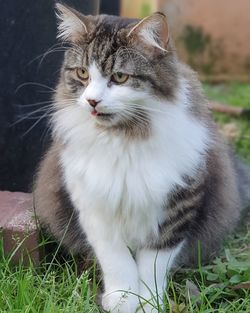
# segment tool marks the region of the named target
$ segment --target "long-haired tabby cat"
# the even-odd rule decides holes
[[[139,305],[139,299],[150,300],[158,292],[158,299],[162,300],[167,281],[166,275],[173,266],[189,265],[197,261],[197,246],[200,241],[202,259],[206,260],[218,249],[225,234],[233,229],[240,215],[240,198],[232,162],[227,148],[223,143],[210,116],[207,104],[196,76],[192,70],[178,60],[169,35],[166,17],[158,12],[140,21],[104,15],[96,16],[85,16],[70,8],[57,4],[59,36],[68,45],[54,99],[54,111],[51,123],[53,131],[53,142],[40,165],[35,187],[36,210],[41,222],[54,237],[73,253],[85,254],[90,251],[97,259],[101,269],[104,287],[101,304],[105,310],[113,312],[134,313]],[[149,303],[141,301],[141,312],[151,312],[152,307]]]

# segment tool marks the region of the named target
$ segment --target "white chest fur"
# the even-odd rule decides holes
[[[130,140],[113,134],[98,132],[90,120],[77,129],[83,135],[68,141],[67,145],[61,155],[61,160],[65,176],[65,181],[73,202],[82,215],[86,220],[90,217],[108,225],[112,235],[121,235],[128,245],[135,246],[145,242],[150,234],[156,232],[166,213],[163,209],[163,205],[167,200],[168,193],[175,184],[184,184],[182,180],[183,175],[195,175],[195,170],[202,161],[202,153],[206,147],[208,135],[206,128],[189,116],[185,110],[173,106],[167,110],[171,113],[165,116],[158,116],[154,124],[152,136],[146,140]]]

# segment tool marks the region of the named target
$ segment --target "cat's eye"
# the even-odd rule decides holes
[[[87,70],[88,69],[82,68],[77,68],[76,70],[76,74],[78,78],[79,79],[83,81],[87,81],[89,78],[89,74]]]
[[[119,72],[116,72],[118,73],[114,73],[111,77],[111,80],[116,83],[118,84],[122,84],[126,82],[128,80],[129,76],[130,75]]]

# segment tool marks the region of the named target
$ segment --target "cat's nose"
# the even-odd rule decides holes
[[[94,109],[100,101],[97,101],[93,99],[87,99],[88,102]]]

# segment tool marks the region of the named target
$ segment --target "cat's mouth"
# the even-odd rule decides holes
[[[114,115],[114,113],[109,113],[99,112],[94,109],[95,110],[91,111],[91,115],[96,117],[98,118],[105,119],[109,119],[113,117]]]

